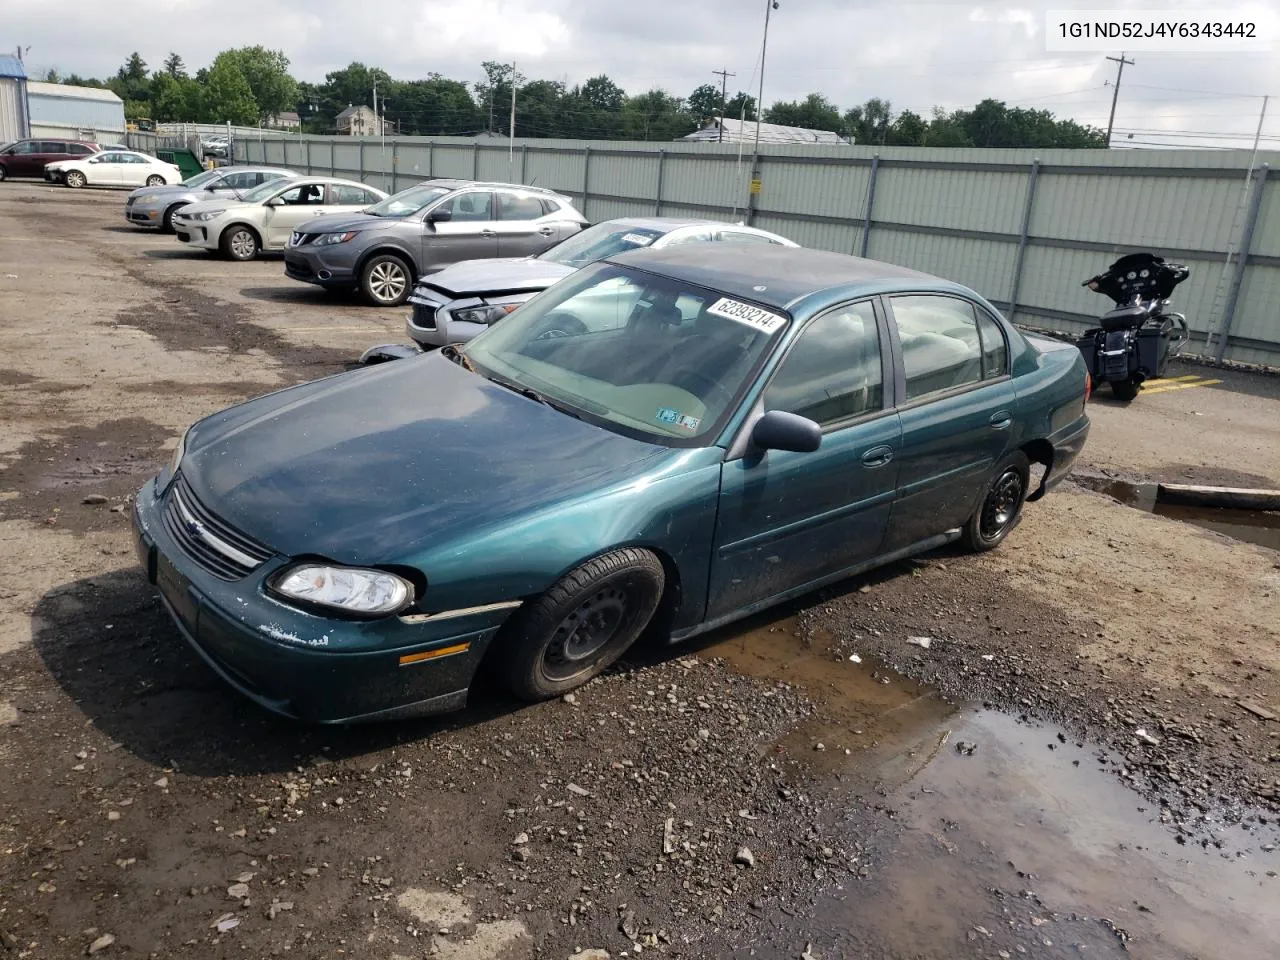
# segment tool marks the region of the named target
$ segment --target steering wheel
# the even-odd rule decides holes
[[[581,335],[587,333],[587,326],[573,314],[566,311],[553,311],[543,318],[542,325],[543,329],[534,337],[534,341],[541,341]]]
[[[674,385],[686,390],[701,400],[707,408],[718,406],[722,408],[727,407],[732,398],[731,394],[717,381],[693,369],[683,369],[668,380]],[[713,398],[723,401],[718,404],[713,402]]]

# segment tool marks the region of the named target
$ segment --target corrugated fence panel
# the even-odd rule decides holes
[[[1030,231],[1032,235],[1139,247],[1226,250],[1243,180],[1243,170],[1239,180],[1222,178],[1184,178],[1176,176],[1109,176],[1066,174],[1051,171],[1041,174]]]
[[[589,193],[645,201],[649,212],[653,210],[653,199],[656,195],[658,178],[659,154],[655,152],[650,154],[635,153],[627,155],[592,156],[590,162]],[[664,190],[668,171],[663,167]]]
[[[361,158],[360,143],[336,143],[333,148],[332,167],[333,175],[341,177],[360,178]]]
[[[885,166],[878,171],[873,214],[873,220],[1001,233],[1019,233],[1025,202],[1028,174],[961,170],[942,170]]]
[[[544,152],[538,150],[534,147],[530,147],[526,158],[524,183],[549,188],[580,201],[583,180],[584,158],[581,152],[574,153]]]
[[[327,173],[331,166],[334,143],[324,140],[315,140],[310,143],[310,168],[309,173],[316,174]]]
[[[868,247],[869,257],[944,277],[969,286],[990,300],[1003,302],[1008,299],[1016,246],[1007,242],[947,237],[912,231],[905,231],[873,225]]]
[[[857,225],[801,220],[789,217],[771,216],[766,212],[757,214],[754,225],[786,237],[804,246],[847,254],[857,254],[859,247],[860,229]]]
[[[766,163],[762,165],[762,192],[759,198],[759,210],[777,211],[798,214],[861,219],[865,213],[870,166],[846,164],[832,165]],[[743,178],[749,180],[749,171],[744,171]]]
[[[736,202],[740,207],[746,203],[746,190],[750,169],[750,157],[745,157],[740,169],[735,161],[709,160],[689,156],[669,154],[665,162],[663,180],[663,197],[664,209],[668,202],[715,206],[730,210]]]
[[[621,217],[651,216],[653,212],[652,202],[647,200],[630,200],[611,198],[602,198],[593,196],[588,199],[587,209],[581,211],[591,222],[598,222]]]
[[[1280,256],[1280,174],[1273,172],[1265,185],[1253,240],[1251,253],[1275,257]]]
[[[1274,342],[1277,338],[1277,318],[1280,313],[1280,267],[1254,265],[1247,270],[1241,291],[1241,302],[1254,305],[1254,309],[1239,311],[1232,334],[1247,338]]]

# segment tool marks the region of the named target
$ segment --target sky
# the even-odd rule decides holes
[[[703,82],[720,83],[712,70],[730,70],[730,89],[757,90],[766,0],[380,0],[368,7],[342,0],[0,0],[0,51],[23,45],[29,71],[108,77],[136,49],[155,70],[170,51],[177,51],[193,72],[226,47],[260,44],[285,51],[297,79],[320,82],[327,72],[357,61],[379,66],[398,79],[418,79],[434,71],[465,82],[479,80],[484,59],[515,60],[521,75],[576,83],[605,72],[631,94],[658,86],[682,97]],[[893,0],[779,0],[770,17],[764,80],[764,103],[821,92],[843,109],[876,96],[927,117],[934,106],[955,110],[991,97],[1106,128],[1117,64],[1106,59],[1110,52],[1047,52],[1045,13],[1051,10],[1161,10],[1208,20],[1254,20],[1276,31],[1272,52],[1129,52],[1115,118],[1116,145],[1250,146],[1266,94],[1271,95],[1262,148],[1280,150],[1280,0],[1034,0],[1018,3],[959,0],[923,4]]]

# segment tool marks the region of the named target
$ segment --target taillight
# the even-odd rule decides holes
[[[1084,396],[1086,404],[1090,398],[1092,389],[1092,380],[1091,375],[1086,369],[1085,395]]]

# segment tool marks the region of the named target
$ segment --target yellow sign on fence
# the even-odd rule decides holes
[[[750,181],[750,193],[753,195],[759,195],[762,190],[762,180],[757,178]]]

